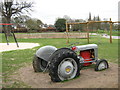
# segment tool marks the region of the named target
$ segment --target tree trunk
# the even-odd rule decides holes
[[[12,28],[11,25],[7,25],[5,26],[6,30],[5,28],[7,36],[12,36],[11,31]],[[11,22],[11,18],[7,18],[7,22],[5,22],[10,24]]]

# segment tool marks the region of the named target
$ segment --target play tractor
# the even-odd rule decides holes
[[[56,47],[52,46],[44,46],[40,48],[37,50],[33,60],[33,67],[35,72],[43,72],[48,71],[52,81],[54,82],[58,82],[66,80],[69,80],[79,76],[80,75],[80,71],[82,68],[82,67],[91,65],[91,64],[95,63],[95,71],[98,71],[106,69],[109,67],[108,62],[104,59],[98,60],[98,46],[95,44],[87,44],[89,45],[73,46],[69,48],[63,48],[57,49]]]

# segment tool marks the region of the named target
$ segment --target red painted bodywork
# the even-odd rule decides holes
[[[88,51],[82,51],[80,52],[80,56],[85,59],[88,59],[83,61],[92,61],[91,60],[90,58],[91,56],[89,49]],[[82,64],[85,66],[88,66],[92,64],[91,62],[87,63]]]

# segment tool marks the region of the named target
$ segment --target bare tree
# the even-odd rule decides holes
[[[25,1],[20,0],[22,1],[15,0],[17,1],[13,0],[4,0],[4,2],[1,2],[0,5],[1,9],[0,7],[0,13],[2,14],[2,18],[3,16],[5,20],[3,20],[7,23],[11,23],[11,19],[13,15],[20,15],[25,12],[29,12],[33,6],[33,2],[29,2],[29,3]],[[11,26],[9,25],[5,27],[7,28],[5,30],[8,36],[10,35],[11,31]]]

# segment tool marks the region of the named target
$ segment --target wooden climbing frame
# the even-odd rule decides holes
[[[67,45],[69,42],[69,37],[68,32],[69,34],[68,26],[71,25],[82,24],[86,24],[87,34],[87,38],[88,44],[90,42],[89,39],[89,28],[88,27],[90,23],[109,23],[110,25],[110,43],[112,43],[112,25],[115,23],[120,23],[119,21],[113,22],[112,23],[111,19],[110,17],[110,21],[90,21],[82,23],[77,22],[73,23],[67,23],[67,20],[66,22],[66,26],[67,40]]]

